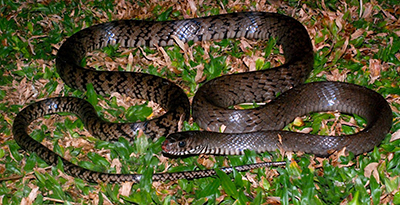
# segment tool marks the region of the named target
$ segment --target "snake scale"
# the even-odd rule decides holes
[[[244,12],[173,21],[160,22],[133,20],[120,20],[92,26],[78,32],[66,40],[60,48],[56,57],[57,72],[66,84],[74,89],[85,90],[88,83],[92,84],[96,92],[103,95],[118,92],[134,98],[144,99],[156,102],[167,111],[164,115],[149,121],[134,123],[110,123],[100,119],[92,105],[83,99],[68,97],[51,98],[36,102],[23,109],[16,117],[13,124],[13,132],[15,140],[23,149],[35,153],[50,165],[56,165],[59,158],[63,162],[65,172],[90,182],[102,181],[107,182],[140,181],[142,174],[115,174],[95,172],[75,165],[33,139],[27,132],[28,126],[32,121],[45,115],[61,112],[67,112],[75,114],[81,119],[89,132],[103,140],[116,141],[121,135],[132,141],[139,129],[152,138],[169,135],[162,146],[165,153],[178,155],[206,153],[217,154],[241,154],[246,149],[253,149],[259,152],[271,151],[281,147],[287,150],[302,151],[324,156],[330,152],[345,147],[350,151],[359,154],[370,150],[382,141],[390,129],[392,120],[392,112],[386,100],[376,92],[360,86],[336,82],[326,82],[303,84],[313,67],[313,48],[308,33],[302,24],[290,17],[274,13],[252,12]],[[214,40],[229,38],[267,39],[274,38],[284,51],[285,63],[272,69],[221,76],[209,81],[200,87],[194,98],[192,108],[193,119],[203,128],[212,131],[218,131],[222,125],[226,126],[225,133],[207,132],[178,132],[179,121],[190,119],[190,104],[185,92],[171,81],[145,73],[100,71],[80,66],[83,58],[90,51],[117,44],[123,47],[154,46],[174,45],[174,36],[185,42]],[[350,136],[321,136],[282,131],[278,131],[296,116],[318,111],[337,110],[342,112],[358,114],[367,120],[367,127],[362,131]],[[153,180],[174,180],[183,178],[190,179],[215,175],[215,170],[201,170],[188,172],[168,173],[158,173],[153,175]],[[243,110],[227,109],[229,106],[246,102],[263,102],[270,101],[267,105],[252,109]],[[279,166],[286,162],[267,162],[236,167],[239,172],[265,166]],[[220,169],[226,172],[232,172],[232,167]]]

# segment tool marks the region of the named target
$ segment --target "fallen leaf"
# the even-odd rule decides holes
[[[372,174],[373,175],[377,182],[380,183],[379,173],[377,169],[379,164],[376,162],[374,162],[370,163],[365,167],[364,172],[364,176],[368,178],[370,178]]]

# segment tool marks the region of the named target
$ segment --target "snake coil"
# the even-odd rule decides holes
[[[146,135],[152,138],[169,135],[163,146],[164,152],[177,155],[206,153],[221,154],[241,154],[246,149],[253,149],[259,152],[270,151],[280,147],[289,150],[325,155],[331,150],[337,150],[345,147],[356,154],[368,151],[381,142],[391,127],[392,113],[387,101],[376,92],[362,87],[345,83],[330,82],[303,84],[313,67],[313,48],[308,33],[302,24],[290,17],[273,13],[247,12],[173,21],[159,22],[128,20],[115,21],[92,26],[78,32],[66,40],[60,48],[56,57],[57,72],[66,84],[75,89],[86,90],[87,84],[91,83],[98,94],[108,94],[118,92],[131,97],[154,101],[167,110],[165,114],[153,120],[136,123],[112,123],[104,121],[98,117],[92,105],[83,99],[68,97],[51,98],[36,102],[23,109],[16,117],[13,124],[13,132],[16,142],[27,151],[35,153],[50,165],[56,165],[60,158],[68,174],[92,182],[104,181],[109,182],[138,181],[143,177],[139,174],[117,174],[101,173],[88,170],[71,163],[29,136],[27,132],[28,125],[34,120],[45,115],[61,112],[69,112],[77,115],[83,122],[88,131],[100,139],[113,141],[123,136],[132,141],[138,130],[143,130]],[[273,37],[284,51],[285,63],[273,69],[222,76],[205,83],[197,92],[194,98],[192,107],[193,117],[199,125],[205,129],[216,131],[222,126],[227,126],[224,134],[212,132],[178,132],[179,121],[189,119],[190,104],[185,92],[171,81],[153,75],[142,73],[104,71],[83,68],[80,64],[87,52],[107,46],[118,44],[123,47],[152,46],[156,45],[165,46],[174,44],[174,36],[185,42],[214,40],[228,38],[268,39]],[[296,116],[315,111],[336,110],[357,114],[365,117],[368,123],[364,130],[352,136],[331,137],[278,131]],[[215,175],[215,170],[201,170],[192,172],[166,173],[153,174],[153,180],[174,180],[183,178],[190,179]],[[246,102],[262,102],[272,100],[268,105],[249,110],[230,110],[228,106]],[[260,163],[235,167],[239,172],[259,167],[283,165],[285,162]],[[226,172],[231,172],[233,168],[221,168]],[[278,93],[284,93],[277,98]]]

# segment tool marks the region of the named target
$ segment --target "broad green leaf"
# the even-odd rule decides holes
[[[239,197],[239,193],[235,185],[227,174],[218,169],[215,170],[217,174],[220,179],[222,188],[223,188],[228,195],[236,199]]]

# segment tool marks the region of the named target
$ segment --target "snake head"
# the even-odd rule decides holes
[[[206,148],[205,138],[201,137],[201,132],[195,131],[188,131],[186,132],[181,132],[170,134],[163,143],[162,146],[163,152],[167,154],[176,156],[191,155],[201,154]]]

